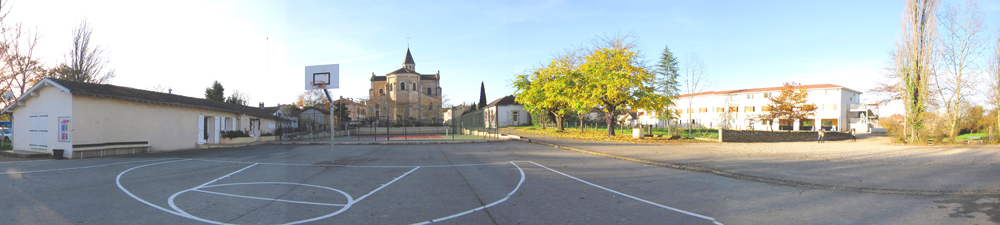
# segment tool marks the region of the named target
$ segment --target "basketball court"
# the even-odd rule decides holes
[[[31,216],[47,218],[36,222],[43,224],[58,224],[66,221],[86,223],[235,224],[417,224],[440,223],[450,224],[585,223],[660,223],[665,219],[684,224],[714,224],[714,218],[662,203],[662,196],[644,196],[602,186],[530,159],[506,154],[540,148],[539,145],[516,142],[480,144],[404,145],[364,145],[338,146],[333,151],[327,146],[254,146],[242,148],[71,160],[51,160],[17,163],[0,163],[0,182],[11,185],[3,190],[17,195],[8,202],[16,209],[45,205],[45,209]],[[0,220],[19,221],[18,213],[5,213]],[[558,154],[575,154],[567,151],[545,149]],[[93,209],[110,212],[105,215],[94,215]],[[622,161],[593,157],[598,160],[618,163]],[[558,162],[543,157],[538,159],[552,163]]]

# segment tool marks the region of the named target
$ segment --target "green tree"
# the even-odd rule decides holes
[[[606,115],[612,118],[616,118],[620,109],[629,108],[634,110],[643,109],[647,111],[661,110],[669,100],[655,91],[655,76],[642,62],[639,54],[636,50],[635,40],[628,35],[618,35],[600,38],[594,41],[594,51],[585,57],[586,61],[580,66],[581,77],[577,87],[579,91],[575,92],[571,99],[585,103],[592,102],[601,107]],[[607,131],[608,135],[614,135],[614,124],[608,124]]]
[[[774,118],[793,122],[796,120],[804,120],[814,115],[817,108],[816,104],[806,103],[808,99],[808,93],[807,86],[798,84],[791,82],[785,82],[783,86],[781,87],[779,95],[768,98],[769,102],[768,107],[772,110],[768,113],[771,115],[762,117],[763,119]]]
[[[664,105],[665,107],[656,111],[657,116],[659,120],[669,122],[669,121],[677,118],[674,108],[676,96],[680,93],[678,77],[679,75],[678,60],[669,49],[669,47],[665,47],[658,62],[655,66],[656,70],[654,71],[657,77],[657,91],[669,100]],[[670,126],[667,126],[668,130],[670,134]]]
[[[484,109],[487,104],[487,99],[485,93],[485,89],[484,82],[481,82],[481,90],[480,97],[477,109]]]
[[[347,106],[343,101],[343,99],[340,100],[336,101],[335,100],[334,107],[335,107],[333,111],[334,115],[341,124],[350,121],[349,112],[350,112]]]
[[[211,87],[205,89],[205,98],[209,100],[224,102],[225,101],[224,94],[224,88],[218,80],[214,81]]]

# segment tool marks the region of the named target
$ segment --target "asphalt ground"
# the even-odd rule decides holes
[[[830,191],[768,184],[634,163],[521,142],[420,145],[374,145],[322,146],[271,145],[73,160],[47,160],[0,163],[0,224],[202,224],[225,223],[250,224],[410,224],[427,223],[456,224],[871,224],[991,224],[1000,205],[997,196],[920,196]]]

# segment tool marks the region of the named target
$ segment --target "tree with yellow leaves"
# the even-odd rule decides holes
[[[772,103],[767,104],[770,109],[769,116],[760,117],[767,119],[775,119],[791,121],[800,120],[804,120],[814,115],[817,108],[816,104],[810,103],[807,104],[808,94],[807,86],[798,84],[793,82],[785,82],[780,91],[780,95],[774,96],[767,99]]]
[[[580,79],[577,90],[572,98],[577,105],[594,105],[602,108],[603,112],[610,118],[616,118],[620,110],[628,108],[635,110],[658,111],[670,104],[670,99],[657,93],[655,89],[655,75],[643,65],[639,52],[635,50],[636,46],[633,38],[629,35],[617,35],[595,39],[593,52],[585,57],[585,61],[580,67]],[[614,135],[614,123],[609,123],[607,129],[607,135]]]

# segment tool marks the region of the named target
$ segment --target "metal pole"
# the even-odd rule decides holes
[[[330,138],[331,143],[330,148],[331,146],[331,151],[336,150],[334,149],[335,137],[335,127],[333,126],[334,112],[334,107],[332,99],[327,89],[324,88],[323,90],[328,100],[330,112],[330,120],[331,140]]]

